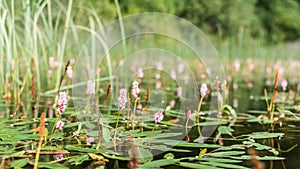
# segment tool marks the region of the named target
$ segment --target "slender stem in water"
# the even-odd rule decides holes
[[[201,108],[201,107],[203,100],[204,96],[203,98],[202,96],[199,102],[198,107],[196,114],[196,122],[198,130],[199,136],[201,135],[201,131],[200,124],[199,125],[200,121],[200,114],[199,116]]]
[[[114,137],[114,144],[116,141],[116,137],[118,128],[118,124],[121,112],[121,111],[122,110],[118,111],[118,114],[115,128]]]

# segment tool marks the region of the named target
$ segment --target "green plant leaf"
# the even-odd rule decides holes
[[[170,165],[172,165],[180,161],[179,159],[160,159],[162,160],[157,160],[149,162],[146,163],[141,165],[139,168],[149,168],[160,167]]]
[[[235,169],[249,169],[249,168],[242,166],[234,164],[230,164],[215,162],[202,162],[202,164],[210,165],[212,166],[221,167]]]
[[[180,166],[188,168],[199,169],[220,169],[220,168],[207,165],[201,164],[192,163],[186,162],[180,162],[179,165]]]
[[[27,165],[28,161],[29,163],[29,158],[25,158],[23,159],[17,160],[13,162],[12,163],[10,167],[13,167],[15,169],[20,169],[26,165]]]
[[[89,156],[87,155],[80,155],[82,156],[78,156],[74,158],[69,159],[68,162],[74,165],[79,165],[83,162],[89,160]]]
[[[231,156],[245,154],[245,152],[243,151],[225,151],[223,152],[218,152],[208,153],[207,155],[216,157]]]

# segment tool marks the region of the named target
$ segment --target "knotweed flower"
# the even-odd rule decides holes
[[[138,68],[138,76],[139,78],[143,78],[144,76],[143,69],[142,68]]]
[[[95,83],[90,80],[88,80],[87,85],[87,87],[86,94],[90,95],[95,94]]]
[[[139,99],[138,94],[139,96],[140,91],[139,86],[139,82],[135,81],[131,84],[133,85],[131,92],[135,100]]]
[[[174,99],[170,101],[170,108],[174,108],[174,107],[176,103],[176,101]]]
[[[87,137],[86,140],[87,145],[91,145],[92,142],[94,142],[94,137]]]
[[[61,161],[63,158],[63,154],[57,154],[55,157],[55,158],[57,161]]]
[[[118,100],[118,107],[120,110],[124,109],[126,104],[128,100],[127,99],[127,93],[126,89],[122,89],[121,88],[120,93]]]
[[[201,97],[205,97],[207,95],[208,89],[206,84],[204,83],[203,83],[200,90],[201,96]]]
[[[73,76],[73,71],[71,66],[68,66],[67,69],[66,73],[67,73],[68,78],[70,78],[70,80]]]
[[[156,89],[160,89],[162,85],[163,84],[159,81],[157,81],[156,84]]]
[[[178,66],[178,70],[179,74],[182,74],[184,71],[184,64],[182,63],[181,62]]]
[[[51,56],[49,59],[49,65],[50,69],[53,69],[55,66],[55,62],[54,57]]]
[[[176,74],[175,70],[171,70],[170,74],[173,79],[176,79]]]
[[[57,111],[59,115],[63,115],[61,114],[65,111],[67,104],[68,100],[67,96],[68,97],[66,92],[61,92],[60,91],[59,96],[57,103],[58,106]]]
[[[287,80],[286,79],[282,79],[284,80],[281,80],[281,87],[282,87],[284,91],[286,91],[288,84]]]
[[[159,110],[155,115],[154,117],[155,119],[155,123],[157,123],[161,121],[162,119],[163,121],[164,115],[163,114],[163,110]]]
[[[180,87],[178,87],[177,92],[177,96],[180,97],[182,96],[182,88]]]
[[[61,120],[59,120],[56,125],[56,129],[58,130],[62,130],[62,129],[64,125],[66,123]]]
[[[186,118],[189,119],[190,119],[191,115],[191,110],[187,110],[186,114]]]

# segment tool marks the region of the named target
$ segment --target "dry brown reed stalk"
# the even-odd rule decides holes
[[[34,164],[34,169],[37,169],[38,168],[38,164],[40,152],[43,140],[44,140],[45,128],[45,124],[46,114],[44,111],[41,115],[40,119],[39,132],[39,138],[38,147],[36,151],[35,163]]]
[[[256,155],[256,151],[253,149],[255,148],[251,148],[247,150],[247,151],[251,158],[251,162],[254,166],[254,168],[252,169],[264,169],[265,167],[264,163],[258,160]]]
[[[67,71],[67,69],[70,63],[70,62],[69,60],[65,66],[65,68],[63,74],[61,76],[59,85],[57,91],[57,95],[59,93],[61,85],[62,85],[62,83]]]
[[[18,93],[18,103],[13,115],[13,118],[17,117],[16,116],[16,114],[22,104],[23,99],[22,98],[22,94],[24,90],[26,83],[27,75],[28,77],[29,68],[27,68],[26,71],[26,73],[21,87]]]

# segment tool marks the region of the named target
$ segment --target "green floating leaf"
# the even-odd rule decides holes
[[[166,151],[181,152],[192,152],[190,150],[180,149],[176,149],[168,147],[165,145],[155,145],[150,147],[153,149],[156,149],[162,151]]]
[[[89,160],[89,156],[87,155],[80,155],[82,156],[78,156],[74,158],[69,159],[68,162],[74,165],[79,165],[83,162]]]
[[[66,145],[68,146],[65,146],[65,149],[72,151],[76,151],[88,153],[96,153],[100,151],[95,149],[89,148],[83,148],[70,145]]]
[[[242,135],[242,136],[251,138],[252,139],[261,139],[272,138],[281,137],[285,134],[283,133],[276,133],[260,132],[254,132],[254,133]]]
[[[155,136],[152,137],[153,140],[153,138],[157,139],[171,137],[181,136],[183,134],[181,133],[162,133],[160,134],[159,134]]]
[[[179,165],[180,166],[188,168],[199,169],[220,169],[220,168],[207,165],[201,164],[192,163],[186,162],[180,162]]]
[[[153,157],[152,153],[148,150],[141,148],[137,148],[138,154],[138,158],[141,163],[145,163],[150,161],[154,158]],[[130,151],[129,153],[131,153]]]
[[[80,124],[78,123],[71,123],[64,126],[64,128],[67,128],[76,127]]]
[[[210,165],[212,166],[221,167],[235,169],[249,169],[249,168],[242,166],[234,164],[230,164],[215,162],[203,162],[202,164]]]
[[[233,133],[234,131],[231,127],[225,126],[221,126],[217,128],[219,129],[218,130],[219,134],[225,134],[232,135],[232,131]]]
[[[220,157],[227,156],[231,156],[245,154],[245,152],[243,151],[226,151],[222,152],[218,152],[208,153],[209,156]]]
[[[15,169],[20,169],[26,165],[27,165],[28,161],[29,163],[29,158],[25,158],[23,159],[17,160],[13,162],[12,163],[10,167],[13,167]]]
[[[105,142],[109,142],[111,137],[111,135],[110,131],[107,127],[103,126],[102,129],[103,138]]]
[[[44,162],[38,162],[38,167],[42,167],[52,169],[68,169],[68,167],[63,166],[59,164],[55,164]],[[34,165],[34,162],[30,162],[32,161],[28,162],[32,165]]]
[[[218,158],[204,157],[206,158],[201,158],[201,161],[217,162],[222,163],[240,163],[243,161],[239,160],[228,159],[222,158]]]
[[[163,143],[165,143],[167,145],[179,147],[184,147],[199,148],[218,148],[222,147],[222,146],[214,144],[208,144],[192,143],[183,141],[167,140]]]
[[[263,161],[264,160],[268,160],[266,161],[273,160],[282,160],[286,159],[282,157],[270,156],[266,156],[262,157],[256,156],[256,159]],[[230,158],[234,159],[243,160],[250,160],[252,157],[249,155],[244,155],[239,157],[237,156],[231,156]]]
[[[149,168],[160,167],[170,165],[172,165],[180,161],[179,159],[160,159],[162,160],[157,160],[146,163],[141,165],[139,168]]]
[[[262,144],[250,141],[244,141],[243,144],[251,146],[255,146],[255,149],[258,150],[267,150],[271,152],[275,155],[278,155],[279,153],[277,150],[269,146],[263,145]]]

